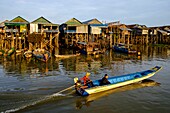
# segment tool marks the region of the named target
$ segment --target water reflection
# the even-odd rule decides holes
[[[14,103],[18,102],[16,98],[20,100],[20,96],[12,92],[24,93],[32,96],[38,94],[42,97],[41,95],[48,95],[53,94],[64,89],[73,85],[73,77],[82,77],[86,71],[91,72],[91,79],[94,80],[101,78],[106,73],[110,76],[126,74],[143,70],[150,68],[156,65],[163,66],[163,70],[157,75],[161,74],[161,76],[154,76],[152,79],[161,83],[161,88],[157,88],[150,91],[146,94],[142,94],[142,98],[145,100],[150,98],[152,103],[160,103],[162,106],[160,107],[166,107],[166,109],[169,109],[169,76],[168,78],[169,73],[170,51],[168,48],[164,47],[141,46],[137,48],[141,50],[141,56],[131,55],[116,53],[112,51],[108,51],[104,54],[95,56],[89,56],[81,55],[77,57],[65,59],[58,59],[53,56],[46,64],[33,58],[29,59],[24,59],[23,55],[18,55],[14,54],[10,57],[0,57],[0,90],[1,94],[6,95],[11,94],[11,97],[14,97],[14,100],[9,101]],[[55,112],[59,112],[64,110],[67,112],[66,108],[70,108],[69,112],[70,111],[76,112],[75,109],[75,104],[72,109],[72,104],[75,103],[75,99],[77,99],[77,108],[80,109],[84,106],[89,106],[95,100],[101,98],[105,96],[114,94],[114,93],[142,88],[143,93],[144,87],[150,86],[154,86],[158,83],[153,81],[140,84],[135,84],[112,90],[87,97],[78,97],[70,99],[64,99],[56,105],[56,100],[51,103],[47,102],[42,106],[34,107],[37,109],[33,109],[33,111],[37,110],[37,112],[48,112],[49,106],[53,106],[51,109]],[[138,103],[137,99],[141,96],[139,92],[133,92],[134,94],[140,96],[136,99],[134,99],[134,102],[129,105],[122,100],[118,101],[115,107],[118,108],[119,112],[125,111],[128,109],[130,110],[132,105],[139,108],[135,111],[142,111],[143,108],[138,106],[150,106],[154,109],[158,108],[153,104],[152,105],[147,101],[141,101],[144,103]],[[1,110],[12,109],[8,105],[8,101],[1,101],[1,103],[7,105],[3,108],[0,108]],[[68,53],[72,54],[70,50],[66,50],[62,53],[68,54]],[[126,98],[131,102],[131,98],[128,94]],[[26,98],[25,103],[29,103],[30,98]],[[95,103],[97,107],[101,104],[105,105],[105,103]],[[155,102],[155,96],[160,101]],[[113,108],[113,106],[108,103],[109,108]],[[90,107],[90,111],[92,111],[93,107]],[[9,100],[9,98],[7,97],[4,99]],[[114,99],[118,97],[115,95]],[[102,100],[107,103],[106,100]],[[134,109],[130,111],[133,112]],[[152,95],[154,98],[151,98]],[[121,104],[121,107],[118,105]],[[108,98],[112,98],[112,96]],[[48,108],[45,110],[43,109]],[[65,104],[62,103],[65,102]]]
[[[81,97],[76,100],[76,108],[79,109],[80,109],[84,106],[85,106],[89,107],[92,102],[96,100],[109,95],[115,93],[122,92],[126,91],[133,90],[141,88],[149,87],[158,86],[161,84],[159,83],[149,79],[145,80],[144,79],[141,83],[137,83],[130,85],[125,86],[111,90],[95,94],[87,96],[88,97]]]
[[[105,66],[106,67],[110,69],[120,70],[124,69],[124,65],[126,64],[133,63],[140,63],[143,61],[150,60],[156,58],[167,59],[170,55],[170,51],[167,47],[163,47],[141,46],[137,48],[140,49],[141,53],[142,53],[141,56],[132,55],[119,53],[116,53],[111,50],[112,51],[107,51],[105,54],[93,56],[89,55],[86,56],[82,55],[77,57],[66,59],[58,59],[53,56],[47,63],[44,63],[40,61],[35,60],[34,58],[26,59],[24,58],[22,54],[18,55],[15,54],[10,57],[0,57],[0,63],[3,67],[7,75],[13,74],[17,74],[27,75],[27,74],[31,75],[31,77],[35,76],[39,75],[37,76],[51,75],[52,71],[56,71],[60,73],[62,73],[61,66],[66,71],[74,71],[75,73],[80,72],[90,71],[95,73],[99,73],[98,70],[105,70]],[[69,52],[63,52],[66,53],[71,53]],[[69,50],[64,50],[67,51]]]

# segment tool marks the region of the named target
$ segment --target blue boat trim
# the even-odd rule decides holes
[[[139,79],[137,80],[143,80],[148,78],[152,76],[161,69],[163,68],[159,66],[155,66],[155,67],[149,70],[138,72],[124,75],[116,76],[108,78],[108,81],[112,84],[106,85],[101,86],[100,83],[101,79],[97,80],[94,80],[93,83],[95,87],[93,87],[85,89],[81,89],[81,91],[79,90],[76,92],[82,96],[88,96],[89,94],[87,90],[95,90],[96,92],[100,92],[96,90],[99,90],[97,89],[101,90],[102,87],[105,88],[115,85],[123,83],[130,81],[129,85],[130,84],[132,84],[131,81]],[[105,91],[104,89],[103,91]]]

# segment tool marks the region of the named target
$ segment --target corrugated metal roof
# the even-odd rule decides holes
[[[89,25],[92,27],[96,27],[107,28],[109,26],[106,24],[93,24]]]
[[[75,26],[83,24],[78,20],[75,18],[73,18],[64,23],[67,24],[69,26]]]
[[[119,22],[121,21],[117,21],[115,22],[111,22],[107,23],[109,27],[110,26],[114,26],[123,25]]]
[[[159,32],[163,34],[167,34],[167,32],[163,30],[156,30]]]
[[[25,24],[29,24],[29,22],[20,16],[18,16],[10,21],[5,21],[4,23],[5,25],[18,26]]]
[[[40,17],[32,22],[30,23],[39,24],[52,24],[50,21],[45,18],[41,16],[42,17]]]
[[[16,23],[14,22],[19,23],[27,23],[28,25],[29,22],[20,16],[17,16],[17,17],[11,20],[10,22]]]
[[[0,27],[5,27],[5,22],[8,22],[8,20],[5,21],[0,23]]]
[[[170,34],[170,29],[168,30],[167,30]]]
[[[91,19],[81,23],[85,24],[101,24],[103,23],[98,20],[99,19],[93,18],[95,19]]]
[[[131,29],[127,28],[120,28],[120,30],[125,31],[123,30],[129,31],[133,31]]]

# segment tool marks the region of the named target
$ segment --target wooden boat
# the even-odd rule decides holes
[[[22,49],[18,50],[15,50],[16,54],[17,55],[21,55],[22,54],[24,50]]]
[[[33,52],[31,51],[28,51],[24,52],[24,57],[27,58],[31,58],[33,56]]]
[[[76,100],[76,108],[77,106],[80,110],[83,104],[84,105],[90,105],[88,104],[94,102],[94,101],[106,96],[110,95],[111,94],[118,93],[126,91],[134,90],[142,88],[149,87],[159,86],[161,84],[159,83],[149,79],[144,79],[146,80],[141,81],[141,83],[135,83],[130,85],[126,85],[126,86],[120,88],[116,88],[113,90],[109,90],[102,92],[96,94],[98,95],[94,94],[90,95],[83,98],[81,97]]]
[[[123,86],[139,82],[143,80],[147,79],[151,77],[155,74],[162,69],[162,67],[156,66],[154,68],[144,71],[134,73],[130,74],[123,75],[119,76],[116,76],[108,78],[108,79],[111,84],[105,85],[100,85],[100,83],[101,79],[93,81],[94,87],[90,87],[85,89],[79,88],[76,89],[76,91],[79,95],[84,96],[85,96],[97,93],[108,90]]]
[[[11,56],[15,51],[14,47],[13,49],[12,47],[11,49],[6,51],[4,54],[4,56]]]
[[[43,49],[37,49],[33,51],[33,56],[37,59],[44,62],[47,62],[48,60],[51,56],[50,57],[50,52],[47,51]]]
[[[82,54],[89,55],[93,55],[100,54],[104,53],[104,49],[103,51],[99,46],[99,43],[93,42],[87,42],[89,43],[81,42],[76,43],[78,44],[79,52]]]
[[[131,49],[131,45],[127,45],[120,43],[121,44],[117,44],[113,46],[114,51],[119,52],[131,54],[136,54],[138,52],[135,50]]]
[[[80,55],[80,53],[78,54],[66,55],[55,55],[56,58],[62,58],[63,59],[68,58],[75,57]]]

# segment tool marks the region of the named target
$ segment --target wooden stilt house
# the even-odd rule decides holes
[[[127,24],[128,28],[132,29],[132,37],[134,44],[148,44],[148,36],[149,32],[148,34],[149,28],[146,28],[148,27],[144,25],[134,24],[132,25],[128,25]]]
[[[149,30],[149,42],[152,44],[170,44],[170,26],[160,26],[158,27],[150,27]]]
[[[7,48],[9,49],[13,47],[15,47],[16,50],[20,50],[24,48],[25,48],[25,39],[28,33],[29,27],[29,22],[20,16],[19,16],[15,18],[10,21],[6,22],[5,23],[5,32],[6,36],[4,37],[6,37],[5,41],[9,41],[3,44],[7,44],[8,47]]]
[[[39,17],[39,18],[30,23],[30,34],[28,38],[28,42],[30,43],[29,46],[30,46],[29,49],[42,48],[47,48],[45,49],[52,48],[54,47],[52,43],[54,42],[55,43],[55,38],[58,39],[58,33],[59,33],[58,29],[59,25],[58,24],[54,24],[45,18],[43,17]],[[58,45],[58,44],[54,44],[57,45]],[[40,43],[42,44],[39,44]]]
[[[117,42],[117,44],[121,43],[128,44],[132,44],[132,38],[131,40],[132,37],[131,36],[132,30],[125,25],[126,24],[121,24],[120,21],[118,21],[114,22],[108,23],[108,28],[107,32],[109,33],[113,33],[113,38],[112,36],[113,40],[113,44],[111,45],[115,45]]]
[[[92,42],[98,42],[99,40],[98,41],[99,37],[104,37],[104,34],[101,33],[106,33],[107,25],[108,24],[104,24],[97,19],[95,17],[94,19],[88,20],[83,22],[83,24],[87,24],[88,26],[89,41]]]
[[[77,19],[75,18],[73,18],[64,23],[66,25],[65,32],[66,34],[64,36],[65,44],[67,47],[74,44],[75,43],[79,42],[77,41],[82,41],[86,40],[84,38],[84,33],[86,33],[86,26],[83,27],[82,23]]]

